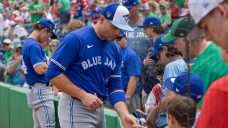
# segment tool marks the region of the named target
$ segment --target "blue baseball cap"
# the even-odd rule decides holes
[[[123,0],[123,3],[122,1],[123,7],[124,5],[127,9],[131,10],[130,9],[135,6],[140,4],[138,0]]]
[[[115,26],[120,29],[126,31],[134,31],[128,24],[128,20],[129,12],[127,8],[122,5],[118,3],[113,3],[111,4],[110,4],[102,10],[101,14],[107,19]]]
[[[145,18],[143,22],[143,25],[137,26],[140,27],[148,27],[157,26],[161,26],[161,22],[159,18],[152,16]]]
[[[170,90],[182,96],[187,96],[188,91],[187,93],[188,86],[187,81],[188,83],[188,72],[184,72],[175,78],[176,77],[172,77],[165,80],[165,86]],[[204,81],[201,77],[194,73],[190,72],[190,88],[191,98],[197,102],[200,101],[203,96],[204,90]]]
[[[40,19],[37,23],[47,28],[49,31],[50,32],[52,33],[52,37],[50,37],[54,39],[57,38],[56,34],[54,32],[55,28],[55,24],[50,20],[46,18],[41,18],[43,19]]]
[[[156,55],[159,55],[162,50],[163,45],[164,46],[167,46],[175,43],[173,41],[167,42],[165,43],[161,41],[161,39],[164,35],[165,34],[160,34],[162,35],[159,35],[155,42],[153,46],[154,50],[152,54],[151,52],[150,58],[154,60],[156,64],[158,62],[158,58],[157,60]]]

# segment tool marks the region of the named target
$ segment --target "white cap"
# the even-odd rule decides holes
[[[196,24],[197,24],[209,13],[219,4],[225,0],[189,0],[188,5],[190,13]]]
[[[3,43],[10,44],[11,44],[11,40],[9,39],[4,39]]]
[[[122,5],[121,5],[118,3],[113,3],[109,5],[102,10],[101,14],[107,19],[115,26],[122,30],[129,31],[134,31],[128,24],[128,20],[129,12],[127,8]]]

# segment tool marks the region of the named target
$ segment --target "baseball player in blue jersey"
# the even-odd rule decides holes
[[[43,50],[42,49],[41,45],[42,43],[47,41],[51,37],[55,38],[56,37],[54,33],[53,34],[54,27],[54,23],[48,19],[42,19],[33,25],[33,31],[25,41],[22,51],[23,61],[22,61],[24,69],[26,83],[28,84],[30,89],[27,95],[28,106],[32,109],[33,114],[34,128],[55,128],[55,123],[54,104],[53,102],[54,98],[54,94],[52,90],[52,87],[50,87],[48,82],[45,77],[45,73],[47,68],[47,61]]]
[[[142,63],[140,58],[135,51],[134,52],[131,48],[127,47],[127,39],[126,34],[122,31],[121,31],[119,36],[117,37],[116,42],[121,48],[122,52],[122,56],[121,75],[123,88],[126,94],[126,101],[128,108],[129,112],[132,113],[137,109],[140,109],[141,105],[140,92],[141,91],[140,86],[140,80],[142,67]]]
[[[122,87],[121,80],[121,49],[117,44],[113,42],[120,33],[120,29],[128,31],[133,31],[133,29],[127,24],[129,12],[126,8],[118,3],[113,3],[104,8],[97,24],[92,27],[85,27],[71,32],[62,39],[60,44],[53,56],[47,70],[46,77],[53,84],[59,88],[64,93],[59,102],[58,113],[60,124],[62,128],[71,128],[75,127],[82,128],[105,128],[104,103],[108,93],[109,95],[110,101],[119,115],[122,122],[125,128],[131,128],[136,121],[128,112],[125,102],[125,94]]]

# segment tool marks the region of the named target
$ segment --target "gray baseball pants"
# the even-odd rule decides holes
[[[34,128],[55,128],[55,119],[54,100],[54,92],[52,91],[52,87],[46,87],[46,85],[40,83],[36,83],[35,85],[31,87],[31,88],[27,94],[28,107],[32,109],[34,125]]]
[[[58,115],[61,128],[106,128],[104,112],[104,108],[103,106],[99,108],[94,112],[92,111],[87,107],[82,104],[81,101],[78,100],[64,93],[63,94],[60,99],[58,109]]]

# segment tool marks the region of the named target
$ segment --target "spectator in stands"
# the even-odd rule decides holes
[[[172,21],[175,21],[179,16],[180,10],[178,6],[176,4],[176,0],[168,0],[170,8],[171,13]]]
[[[124,32],[122,30],[116,40],[117,44],[121,47],[122,51],[122,58],[121,75],[123,88],[126,94],[126,103],[128,107],[129,112],[132,113],[136,110],[136,109],[141,108],[141,102],[140,95],[141,91],[140,86],[141,68],[141,60],[139,56],[131,49],[126,46],[127,44],[127,38]]]
[[[68,23],[70,19],[70,11],[69,13],[70,7],[70,0],[58,0],[57,9],[58,7],[58,12],[60,20],[60,24],[68,24]]]
[[[40,20],[45,14],[45,8],[43,4],[38,2],[40,1],[38,0],[33,0],[33,3],[29,5],[29,11],[31,15],[31,19],[32,23],[34,23]]]
[[[163,34],[164,31],[162,27],[161,28],[161,23],[160,19],[153,16],[151,16],[144,19],[143,25],[142,25],[138,27],[142,27],[144,30],[144,32],[149,39],[150,40],[150,44],[148,52],[146,57],[143,62],[143,66],[142,83],[143,90],[142,95],[142,104],[145,104],[149,94],[150,94],[151,90],[156,84],[160,83],[159,79],[162,80],[163,68],[164,70],[163,66],[160,65],[152,62],[154,61],[150,58],[150,54],[154,51],[153,46],[155,41],[160,34]]]
[[[142,4],[139,8],[139,12],[140,11],[144,19],[145,18],[147,17],[150,16],[150,8],[148,4],[149,3],[144,3],[146,4]]]
[[[52,54],[54,53],[59,44],[59,40],[55,39],[54,39],[52,40],[51,40],[49,44],[50,50]]]
[[[196,104],[191,98],[180,96],[175,96],[175,97],[170,99],[170,100],[167,104],[167,124],[168,126],[165,128],[192,128],[193,125],[195,120],[196,112]],[[140,125],[136,125],[132,128],[150,128],[148,127],[150,126],[146,127]],[[147,124],[150,124],[148,121]]]
[[[84,27],[85,25],[82,21],[74,19],[71,19],[69,23],[68,24],[67,28],[67,32],[70,32],[77,29]]]
[[[160,17],[160,11],[158,5],[159,4],[154,1],[149,1],[148,3],[150,7],[150,11],[151,13],[150,14],[151,16]]]
[[[21,73],[22,68],[21,65],[22,58],[21,55],[21,51],[22,47],[20,43],[16,44],[14,44],[13,48],[13,52],[12,56],[9,60],[7,64],[7,69],[6,67],[7,74],[5,78],[5,81],[4,82],[12,84],[17,86],[21,86],[22,88],[22,84],[23,85],[25,81],[24,77]]]
[[[11,43],[12,43],[10,39],[4,39],[3,42],[3,46],[5,51],[4,54],[4,64],[7,64],[9,59],[12,55],[12,50]]]
[[[21,13],[21,16],[24,20],[25,23],[27,23],[31,21],[30,16],[30,12],[29,14],[28,10],[26,6],[24,6],[20,9]]]
[[[204,84],[205,82],[204,89],[204,93],[206,93],[210,85],[216,80],[226,75],[228,75],[228,65],[224,63],[224,61],[221,56],[221,49],[211,41],[207,41],[205,40],[203,35],[196,35],[191,33],[195,33],[195,31],[191,31],[195,26],[194,20],[188,17],[184,17],[180,19],[179,19],[174,22],[172,27],[170,33],[165,36],[162,40],[163,42],[174,41],[175,43],[174,47],[175,46],[185,57],[186,55],[186,47],[187,41],[189,41],[189,45],[190,57],[196,57],[196,59],[192,67],[191,71],[197,74],[204,79]],[[201,108],[201,106],[202,102],[199,103],[199,108]]]
[[[162,96],[168,96],[170,92],[170,91],[167,90],[165,86],[163,86],[162,87],[162,82],[164,84],[166,79],[170,77],[176,77],[180,74],[186,71],[187,67],[182,57],[182,54],[174,48],[173,43],[172,41],[165,43],[161,41],[161,38],[165,35],[160,35],[157,39],[154,45],[154,50],[152,54],[151,53],[151,57],[154,61],[155,62],[165,66],[163,77],[163,82],[162,80],[161,84],[156,84],[152,89],[148,98],[148,99],[152,99],[150,95],[153,95],[152,102],[154,104],[149,103],[149,106],[147,102],[146,105],[145,105],[147,109],[145,110],[149,113],[151,111],[150,108],[154,107],[159,104],[162,98]]]
[[[182,127],[190,128],[194,124],[195,118],[196,109],[196,105],[192,99],[185,97],[184,97],[179,96],[174,98],[169,102],[167,112],[168,110],[168,127],[171,128],[184,128]]]
[[[162,2],[159,6],[161,14],[161,16],[160,17],[163,29],[167,29],[169,26],[170,25],[171,25],[172,20],[171,16],[167,11],[168,5],[163,3]]]

